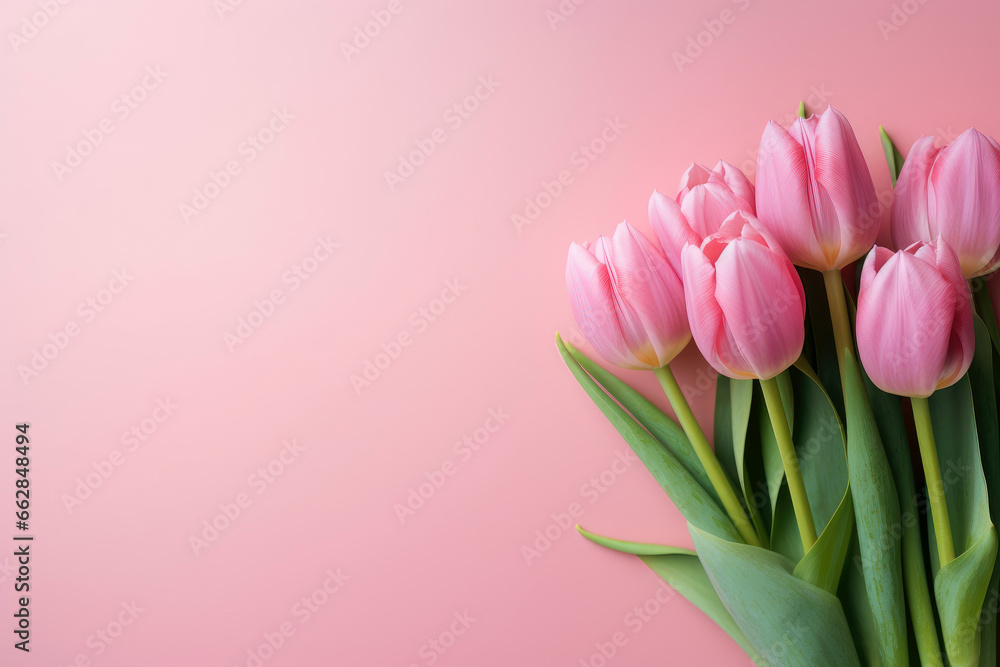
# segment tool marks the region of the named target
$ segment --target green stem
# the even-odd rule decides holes
[[[823,271],[823,276],[832,320],[834,337],[841,377],[841,386],[845,388],[845,350],[849,349],[854,352],[853,339],[844,290],[843,280],[839,270],[833,270]]]
[[[780,453],[803,546],[804,553],[808,552],[817,539],[816,531],[805,487],[783,405],[777,381],[773,378],[765,380],[761,379],[760,383]]]
[[[763,546],[728,478],[695,417],[669,366],[664,366],[655,372],[684,431],[691,443],[695,452],[706,472],[726,511],[746,543],[753,546]]]
[[[912,397],[911,402],[918,442],[928,493],[937,546],[939,562],[941,567],[954,560],[955,556],[952,534],[946,500],[927,399]]]

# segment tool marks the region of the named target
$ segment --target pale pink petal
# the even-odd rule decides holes
[[[875,246],[868,254],[863,265],[859,288],[859,292],[867,290],[874,279],[876,274],[894,254],[891,250],[880,246]]]
[[[815,146],[815,180],[833,206],[833,211],[827,211],[832,219],[824,220],[821,215],[816,231],[818,239],[828,257],[832,250],[837,249],[831,269],[840,269],[863,255],[874,245],[881,223],[881,210],[869,170],[853,130],[846,118],[831,106],[820,118],[816,127]]]
[[[752,214],[756,215],[755,200],[755,194],[753,186],[743,172],[733,165],[720,160],[713,169],[713,173],[721,175],[722,179],[735,196],[744,203],[737,207]]]
[[[756,194],[756,214],[761,224],[775,239],[782,249],[796,265],[822,270],[829,264],[814,233],[812,222],[813,216],[809,180],[811,171],[807,164],[803,148],[787,131],[772,120],[767,126],[762,137],[757,159]]]
[[[681,211],[691,228],[700,239],[715,233],[720,228],[723,221],[734,211],[746,206],[745,202],[734,195],[724,183],[709,182],[692,188],[680,201]]]
[[[566,281],[572,312],[580,330],[598,353],[611,363],[620,366],[631,367],[638,363],[626,344],[618,321],[614,303],[612,281],[606,267],[589,250],[575,243],[570,246],[566,271]]]
[[[623,221],[610,241],[610,251],[618,293],[636,315],[647,338],[651,342],[656,361],[645,359],[641,353],[636,353],[641,359],[658,367],[668,364],[686,345],[690,339],[683,289],[680,279],[657,248],[643,235]]]
[[[702,239],[692,229],[676,201],[654,190],[649,202],[648,209],[649,218],[651,227],[664,252],[667,259],[677,274],[681,275],[681,267],[680,256],[682,248],[689,243],[699,245]]]
[[[930,242],[938,236],[938,231],[930,216],[928,204],[930,173],[940,149],[934,148],[934,136],[923,136],[915,142],[906,158],[896,183],[890,217],[890,229],[893,246],[897,250],[905,248],[918,241]]]
[[[1000,245],[1000,153],[986,136],[971,128],[939,152],[930,175],[930,189],[927,206],[933,220],[937,223],[938,231],[959,256],[964,276],[971,277],[979,275],[987,270]]]
[[[726,331],[732,348],[739,351],[739,357],[745,360],[754,376],[764,379],[773,377],[791,365],[800,355],[804,339],[804,299],[797,276],[792,278],[791,267],[784,255],[773,251],[760,242],[746,237],[732,241],[716,263],[717,284],[716,295],[725,318]]]
[[[723,357],[731,357],[723,323],[723,315],[715,296],[716,287],[715,270],[712,264],[699,248],[693,245],[687,245],[682,252],[683,278],[687,311],[693,339],[707,362],[721,374],[734,378],[746,378],[753,377],[745,372],[746,365],[743,360],[729,359],[731,365],[724,364],[720,356],[720,341],[723,348]]]
[[[692,163],[685,171],[682,175],[678,190],[677,201],[680,201],[687,192],[696,186],[708,182],[711,176],[711,172],[704,166],[697,163]]]
[[[930,264],[912,254],[900,251],[886,261],[868,286],[859,295],[857,322],[859,356],[872,381],[883,390],[897,395],[928,397],[936,387],[944,367],[955,311],[954,290],[952,285]]]
[[[954,303],[954,316],[951,335],[940,380],[937,385],[938,389],[950,386],[959,380],[966,372],[971,364],[975,351],[975,334],[968,285],[961,272],[959,258],[940,236],[934,244],[935,253],[934,262],[943,277],[952,286]]]

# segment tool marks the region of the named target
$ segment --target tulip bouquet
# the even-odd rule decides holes
[[[592,349],[613,366],[655,373],[676,416],[676,422],[618,376],[559,338],[558,348],[577,381],[635,452],[686,519],[695,550],[602,536],[578,527],[580,534],[604,547],[635,555],[727,632],[758,665],[937,665],[997,665],[998,537],[992,520],[1000,514],[1000,339],[987,285],[1000,265],[1000,144],[972,128],[941,149],[927,136],[915,142],[905,161],[884,130],[880,130],[894,191],[889,223],[893,248],[875,246],[883,216],[868,167],[847,118],[833,108],[807,118],[803,107],[789,130],[771,121],[762,136],[754,185],[732,164],[693,165],[684,173],[676,198],[654,191],[648,206],[654,241],[624,221],[611,236],[570,246],[566,275],[573,315]],[[717,375],[713,447],[691,409],[669,365],[692,339]]]

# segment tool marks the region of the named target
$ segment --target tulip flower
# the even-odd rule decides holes
[[[700,246],[687,245],[682,252],[683,278],[688,317],[695,342],[708,362],[721,373],[735,379],[771,379],[784,370],[799,357],[804,341],[805,298],[800,280],[791,262],[767,232],[757,227],[757,219],[747,212],[737,211],[728,217],[720,230],[705,239]]]
[[[774,378],[800,356],[804,340],[805,297],[801,282],[792,264],[769,234],[757,228],[758,220],[746,211],[737,211],[726,218],[719,231],[704,239],[700,246],[686,245],[682,252],[683,279],[689,320],[694,340],[708,362],[722,374],[738,379],[759,378],[783,464],[805,553],[816,542],[816,530],[777,382]]]
[[[655,190],[649,201],[649,215],[651,227],[672,266],[680,273],[680,252],[687,243],[699,245],[704,238],[718,231],[725,219],[736,210],[743,210],[753,214],[755,210],[753,186],[742,172],[731,164],[719,161],[711,171],[695,162],[683,173],[677,198],[671,199]]]
[[[1000,147],[995,140],[970,127],[951,143],[943,148],[934,148],[934,136],[924,136],[916,141],[908,154],[898,178],[891,210],[890,228],[893,245],[897,248],[904,248],[918,241],[932,241],[940,235],[957,254],[963,275],[968,278],[984,275],[1000,267]]]
[[[974,354],[975,340],[970,300],[957,255],[940,236],[934,243],[918,242],[896,253],[876,246],[866,260],[862,270],[857,314],[858,346],[861,360],[873,383],[885,392],[910,397],[928,491],[941,566],[955,559],[954,546],[927,398],[937,389],[951,386],[967,372]]]
[[[872,179],[858,142],[847,119],[831,106],[823,114],[797,119],[787,131],[774,121],[769,122],[762,136],[756,167],[757,212],[761,225],[771,233],[794,264],[823,272],[834,331],[842,385],[844,381],[844,351],[854,347],[840,270],[863,255],[874,245],[880,226],[880,209]]]
[[[958,257],[942,238],[933,243],[917,242],[895,253],[883,247],[875,247],[865,261],[861,275],[857,314],[858,346],[860,358],[872,381],[883,391],[902,396],[926,398],[936,390],[950,386],[959,380],[970,367],[974,351],[974,330],[967,285],[963,278]]]
[[[583,333],[599,354],[611,363],[625,368],[651,370],[665,366],[686,346],[690,338],[681,282],[677,274],[652,242],[626,222],[622,222],[611,238],[602,236],[592,243],[571,244],[567,261],[566,278],[573,314]]]
[[[822,114],[797,119],[788,131],[772,120],[765,128],[757,157],[756,178],[757,215],[761,224],[776,240],[794,264],[820,271],[839,270],[862,256],[874,245],[879,229],[879,205],[871,176],[855,135],[848,121],[839,111],[831,107]]]
[[[735,526],[747,544],[762,546],[762,542],[745,512],[725,472],[709,444],[668,364],[687,345],[691,337],[685,308],[683,287],[677,274],[653,243],[624,221],[610,239],[602,236],[593,243],[571,244],[567,265],[566,279],[573,313],[582,331],[597,351],[609,362],[626,368],[654,370],[694,450]]]

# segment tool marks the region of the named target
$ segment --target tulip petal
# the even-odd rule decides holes
[[[869,250],[875,243],[881,224],[881,211],[869,170],[851,125],[839,111],[831,107],[820,117],[816,128],[815,147],[815,178],[834,208],[833,217],[816,229],[821,245],[828,243],[837,249],[832,268],[841,268],[852,262]]]
[[[820,127],[820,121],[829,114],[796,119],[789,131],[790,136],[802,146],[805,167],[807,171],[807,190],[810,212],[811,228],[816,241],[808,258],[818,269],[825,270],[832,269],[836,262],[841,242],[841,225],[833,199],[820,181],[821,174],[837,169],[837,161],[843,158],[837,153],[832,154],[829,145],[824,149],[822,145],[822,139],[824,132]]]
[[[689,243],[699,245],[702,239],[694,232],[682,212],[679,204],[674,200],[654,190],[649,202],[648,211],[651,228],[660,244],[668,261],[678,275],[681,275],[681,251],[685,245]]]
[[[963,133],[939,153],[931,171],[928,204],[931,218],[937,222],[938,231],[959,256],[964,276],[973,277],[994,270],[989,264],[1000,246],[1000,153],[986,136],[971,128]]]
[[[638,319],[637,329],[641,329],[644,337],[650,340],[656,360],[641,359],[659,367],[668,363],[684,348],[690,339],[687,317],[681,280],[656,248],[644,235],[627,223],[622,222],[610,240],[611,272],[614,277],[618,293]]]
[[[753,375],[741,369],[749,368],[747,363],[731,345],[723,325],[723,314],[716,299],[716,272],[711,262],[696,245],[687,245],[682,252],[683,279],[688,317],[693,338],[708,363],[721,374],[737,379],[750,379]]]
[[[887,260],[866,289],[860,293],[858,307],[858,344],[860,357],[873,382],[883,390],[897,395],[928,397],[935,389],[944,367],[955,314],[954,287],[937,271],[935,266],[907,252],[900,251]],[[871,255],[864,270],[869,270],[868,262],[878,255]]]
[[[890,217],[890,229],[893,246],[897,249],[903,249],[918,241],[931,242],[939,235],[931,219],[927,205],[930,174],[940,149],[934,148],[934,136],[923,136],[913,144],[900,172],[896,183]]]
[[[746,202],[736,197],[723,182],[712,182],[694,187],[680,202],[681,211],[691,228],[700,240],[718,231],[724,220],[734,211],[747,206]]]
[[[740,356],[747,361],[755,376],[762,379],[772,378],[793,363],[800,354],[804,340],[804,321],[803,296],[797,276],[792,280],[787,258],[756,241],[746,238],[733,240],[716,262],[718,303],[725,315],[725,323],[731,346],[741,352]]]
[[[762,137],[757,157],[756,200],[757,217],[762,225],[777,241],[782,249],[796,264],[823,271],[829,262],[822,252],[811,222],[813,215],[809,182],[810,174],[803,148],[787,131],[772,120],[767,126]]]
[[[745,210],[756,216],[755,190],[747,177],[740,169],[729,163],[720,160],[713,169],[713,173],[721,176],[725,184],[742,203],[738,208]]]
[[[935,255],[934,262],[943,277],[952,287],[955,307],[950,339],[941,376],[936,388],[940,389],[950,386],[959,380],[970,367],[975,351],[975,333],[970,300],[967,284],[962,275],[958,256],[940,237],[935,244]]]

